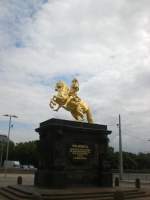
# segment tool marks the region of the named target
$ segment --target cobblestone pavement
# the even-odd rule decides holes
[[[25,185],[33,185],[34,183],[34,175],[32,174],[7,174],[7,176],[3,175],[5,174],[0,174],[0,187],[2,187],[10,185],[15,185],[17,184],[17,180],[18,176],[22,176],[22,180],[23,180],[22,184]]]
[[[22,176],[23,182],[22,184],[25,185],[33,185],[34,183],[34,174],[10,174],[8,173],[6,177],[5,174],[1,173],[0,174],[0,187],[11,185],[15,185],[17,184],[17,180],[18,176]],[[133,180],[122,180],[124,181],[120,181],[120,186],[123,187],[131,188],[135,188],[135,181]],[[150,188],[150,181],[146,182],[148,181],[141,181],[141,187],[148,188]]]

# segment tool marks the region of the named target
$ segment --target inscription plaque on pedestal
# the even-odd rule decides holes
[[[82,162],[88,161],[90,156],[92,153],[92,148],[89,147],[89,145],[81,144],[72,144],[69,150],[70,156],[70,157],[72,160],[73,161],[84,161]]]

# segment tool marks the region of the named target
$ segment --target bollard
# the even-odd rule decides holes
[[[119,186],[119,178],[117,177],[115,177],[115,187]]]
[[[18,176],[17,180],[17,184],[20,185],[22,185],[22,176]]]
[[[117,191],[113,193],[115,194],[114,195],[113,199],[116,200],[124,200],[125,199],[124,194],[124,192],[122,191]]]
[[[135,181],[135,187],[139,189],[141,188],[141,183],[139,178],[138,177]]]

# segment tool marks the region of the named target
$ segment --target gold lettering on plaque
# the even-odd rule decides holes
[[[89,155],[90,155],[91,151],[91,150],[88,145],[78,144],[73,144],[70,149],[70,152],[72,155],[73,160],[87,160]]]

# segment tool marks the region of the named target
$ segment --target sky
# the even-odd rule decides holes
[[[95,123],[108,125],[108,129],[113,131],[110,137],[110,144],[116,150],[118,150],[118,115],[121,115],[123,150],[136,153],[141,152],[150,152],[150,133],[149,129],[150,121],[150,16],[150,0],[144,0],[63,0],[28,0],[24,1],[16,0],[1,0],[0,3],[0,134],[7,134],[8,128],[8,119],[2,115],[7,114],[13,114],[19,117],[12,119],[13,126],[10,137],[15,143],[33,140],[37,140],[39,137],[35,130],[41,122],[54,117],[63,119],[74,120],[69,112],[62,109],[58,112],[52,111],[49,107],[50,98],[55,94],[54,88],[57,80],[64,80],[69,86],[72,79],[76,77],[79,81],[80,85],[79,96],[88,103],[92,111]]]

